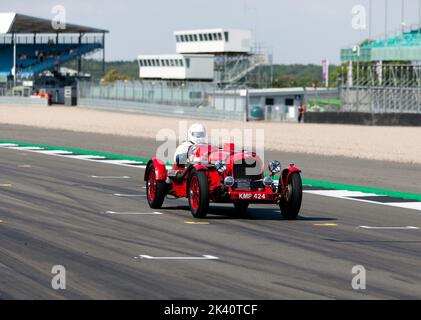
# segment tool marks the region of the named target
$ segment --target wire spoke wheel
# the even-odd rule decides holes
[[[207,176],[205,172],[193,170],[191,173],[189,178],[187,191],[188,195],[190,209],[193,217],[198,218],[205,218],[207,214],[209,206],[209,185]]]
[[[148,170],[146,185],[147,197],[148,202],[150,207],[154,209],[159,209],[162,207],[166,194],[166,185],[165,181],[161,181],[156,179],[156,173],[155,168],[152,164]]]

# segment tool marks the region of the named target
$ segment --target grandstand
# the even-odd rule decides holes
[[[0,13],[0,83],[6,83],[13,78],[14,84],[22,81],[35,78],[43,72],[58,70],[61,65],[74,59],[78,59],[78,71],[80,72],[82,68],[82,57],[102,50],[104,62],[105,38],[106,30],[66,23],[65,28],[56,30],[51,20],[29,16],[17,13]]]
[[[344,111],[351,111],[375,113],[421,113],[421,30],[419,25],[401,29],[396,33],[389,34],[389,36],[373,40],[369,39],[353,46],[341,50],[341,58],[344,77],[341,88],[341,95],[344,102]]]
[[[341,62],[358,61],[421,61],[421,30],[418,25],[416,28],[408,31],[404,31],[397,35],[379,40],[367,40],[362,43],[351,48],[341,49]]]

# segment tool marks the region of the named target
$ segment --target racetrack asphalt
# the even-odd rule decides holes
[[[157,216],[147,205],[143,179],[143,169],[117,166],[0,148],[0,299],[371,299],[421,298],[421,229],[363,229],[359,226],[388,227],[421,226],[421,217],[419,211],[305,194],[301,216],[297,221],[284,221],[275,206],[252,206],[247,219],[236,219],[231,205],[213,206],[205,224],[186,224],[193,221],[185,200],[167,200]],[[419,192],[419,170],[416,166],[349,159],[325,159],[298,154],[295,163],[304,168],[304,177],[337,182],[351,182],[384,188],[391,186],[400,191]],[[154,143],[121,137],[82,134],[29,128],[8,128],[2,125],[2,138],[147,157],[154,152]],[[57,292],[51,288],[51,270],[54,265],[64,265],[67,273],[67,290]],[[367,290],[358,291],[352,289],[352,267],[360,264],[367,269]],[[141,255],[156,257],[190,257],[217,256],[219,260],[158,260],[140,259]],[[322,163],[332,169],[323,173]],[[133,195],[138,197],[121,197],[114,194]]]

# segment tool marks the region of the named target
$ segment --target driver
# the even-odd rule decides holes
[[[189,150],[192,146],[206,143],[206,128],[201,124],[193,124],[188,131],[188,140],[179,145],[175,153],[174,160],[177,164],[181,164],[181,165],[185,164],[187,159]]]

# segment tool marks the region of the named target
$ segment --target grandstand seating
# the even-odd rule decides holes
[[[17,66],[17,73],[23,78],[28,78],[47,70],[51,70],[58,64],[64,63],[86,54],[102,48],[102,45],[98,43],[93,43],[89,44],[34,44],[18,44],[16,48],[17,54],[16,64]],[[12,45],[1,44],[0,47],[0,77],[4,77],[10,75],[13,67],[13,49]]]
[[[360,45],[359,56],[357,51],[349,48],[341,50],[341,59],[343,62],[352,61],[381,61],[379,60],[388,61],[401,60],[410,61],[421,60],[421,29],[417,29],[409,32],[403,32],[402,34],[388,38],[370,42],[366,41]]]

